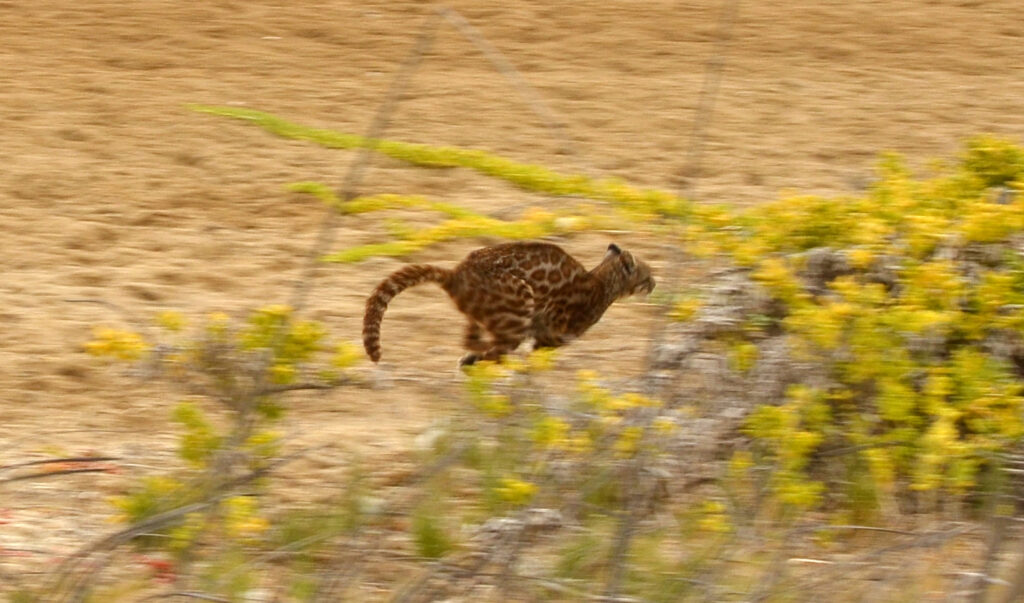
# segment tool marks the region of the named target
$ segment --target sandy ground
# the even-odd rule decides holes
[[[166,418],[180,395],[106,367],[80,350],[94,325],[127,326],[126,314],[144,322],[163,309],[198,316],[217,309],[237,316],[262,304],[287,300],[325,214],[321,204],[283,189],[290,182],[307,179],[339,184],[355,154],[272,137],[245,124],[190,112],[185,104],[233,105],[269,111],[302,123],[362,133],[432,7],[421,2],[101,1],[0,2],[0,412],[0,465],[56,454],[100,453],[124,456],[131,472],[155,471],[171,463],[175,435]],[[965,136],[985,131],[1024,140],[1024,39],[1018,1],[743,2],[712,122],[707,124],[703,169],[693,191],[708,202],[751,203],[776,198],[782,190],[837,195],[865,186],[878,150],[900,150],[922,167],[928,158],[953,156]],[[517,2],[504,9],[476,0],[450,2],[502,52],[569,128],[577,154],[558,154],[562,144],[475,47],[451,27],[444,27],[384,134],[394,139],[484,148],[520,160],[676,190],[682,184],[705,64],[714,53],[718,1]],[[296,443],[330,444],[289,478],[300,488],[321,485],[354,454],[385,456],[403,448],[444,409],[459,402],[454,367],[461,321],[439,290],[424,288],[398,298],[384,325],[385,356],[405,378],[392,388],[301,398],[284,426]],[[103,499],[118,488],[123,476],[90,477],[0,485],[1,568],[51,558],[105,530]],[[426,171],[378,158],[368,172],[363,190],[424,194],[488,212],[564,201],[534,196],[461,170]],[[364,296],[399,261],[376,259],[360,265],[325,265],[314,283],[307,314],[325,322],[338,338],[357,340]],[[563,356],[566,370],[612,363],[624,373],[639,369],[654,308],[625,302]],[[379,240],[381,223],[360,217],[342,220],[334,248]],[[440,245],[409,259],[451,265],[481,241]],[[608,237],[588,234],[562,243],[588,265],[599,259]],[[664,252],[643,237],[624,235],[617,239],[663,268]],[[83,298],[102,300],[122,309],[66,301]]]

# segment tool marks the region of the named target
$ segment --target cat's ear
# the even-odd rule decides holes
[[[605,258],[606,260],[614,256],[620,255],[623,251],[615,244],[611,242],[608,247]]]
[[[636,269],[636,261],[630,252],[621,252],[619,257],[621,263],[625,269],[626,273],[631,275]]]

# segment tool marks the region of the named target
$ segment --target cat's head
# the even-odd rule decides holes
[[[633,256],[630,252],[620,248],[612,242],[609,246],[603,262],[612,262],[619,270],[621,281],[621,291],[619,297],[625,297],[637,294],[650,294],[654,289],[656,284],[649,265]]]

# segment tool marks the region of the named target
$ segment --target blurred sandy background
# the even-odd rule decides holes
[[[81,353],[93,325],[131,326],[120,313],[101,305],[67,303],[68,298],[104,299],[146,323],[159,310],[175,309],[195,318],[215,309],[238,315],[266,303],[286,301],[325,213],[320,203],[284,190],[286,183],[310,179],[338,185],[354,155],[275,137],[238,122],[189,112],[186,103],[229,105],[265,110],[300,123],[362,133],[432,7],[420,2],[137,1],[125,2],[38,1],[0,3],[0,465],[48,454],[126,454],[148,470],[170,462],[175,439],[166,417],[179,396],[161,385],[142,383]],[[754,204],[788,191],[833,195],[855,192],[869,183],[877,151],[900,150],[921,170],[931,157],[951,157],[966,136],[986,131],[1024,140],[1024,41],[1019,0],[742,3],[695,191],[700,201]],[[449,2],[502,51],[569,127],[579,156],[557,154],[560,143],[469,41],[445,26],[384,135],[401,140],[487,149],[516,159],[674,190],[680,186],[705,64],[713,52],[720,4],[716,1],[515,2],[502,9],[490,2]],[[374,456],[401,449],[453,399],[461,320],[440,291],[426,287],[397,299],[383,326],[385,358],[411,377],[390,389],[304,397],[289,414],[286,427],[301,442],[331,444],[288,478],[309,487],[339,467],[351,450]],[[0,547],[30,544],[38,561],[105,529],[103,500],[119,483],[114,475],[25,485],[0,491],[0,507],[13,515]],[[378,157],[367,174],[364,191],[423,194],[499,215],[533,205],[553,207],[564,201],[534,196],[463,171],[415,169]],[[401,261],[377,260],[358,265],[326,265],[316,281],[307,314],[325,322],[336,337],[358,341],[364,295]],[[641,366],[644,343],[636,338],[656,319],[650,306],[626,302],[563,354],[567,368],[609,364],[626,373]],[[343,220],[334,248],[380,240],[380,225],[357,218]],[[608,237],[590,234],[562,242],[585,264],[599,261]],[[452,264],[480,242],[464,241],[434,248],[411,259]],[[664,252],[643,237],[624,235],[617,240],[663,267]],[[68,489],[80,497],[69,516]]]

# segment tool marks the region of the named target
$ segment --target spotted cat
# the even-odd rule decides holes
[[[650,293],[656,285],[649,266],[614,244],[610,245],[601,263],[590,272],[557,245],[538,242],[513,242],[475,250],[453,269],[421,264],[405,266],[384,279],[367,299],[363,325],[364,349],[375,363],[381,358],[380,327],[387,305],[392,298],[407,288],[426,282],[436,282],[445,290],[468,320],[463,345],[470,352],[460,360],[460,365],[469,365],[481,360],[500,360],[502,356],[513,351],[525,340],[532,337],[537,347],[558,347],[575,339],[596,323],[611,304],[621,298],[638,293]]]

